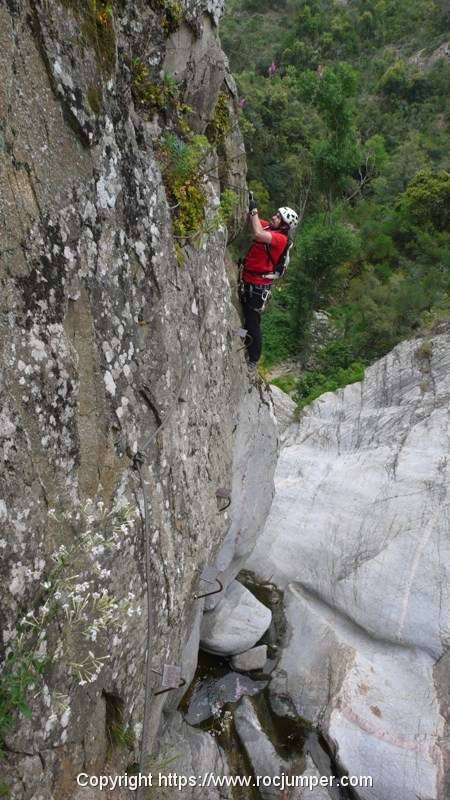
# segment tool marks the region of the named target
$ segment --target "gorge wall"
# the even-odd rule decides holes
[[[14,725],[1,720],[4,740],[2,791],[19,800],[98,796],[94,790],[76,788],[75,774],[106,771],[114,745],[114,773],[139,759],[146,693],[150,701],[145,750],[153,751],[163,712],[176,707],[181,692],[159,694],[165,665],[178,666],[180,681],[188,685],[195,669],[204,600],[196,596],[209,590],[200,577],[227,538],[227,550],[221,564],[230,582],[269,510],[278,440],[268,392],[248,377],[224,263],[227,231],[219,210],[221,191],[232,188],[236,195],[235,222],[245,203],[245,157],[235,115],[236,93],[216,34],[221,2],[104,2],[60,0],[12,0],[0,4],[0,58],[3,80],[0,89],[1,294],[0,545],[2,554],[1,655],[7,659],[2,686]],[[221,757],[212,741],[193,733],[185,737],[183,753],[209,751],[211,764]],[[192,185],[198,205],[192,209],[176,181],[180,175]],[[197,146],[203,157],[188,166]],[[207,131],[210,144],[194,139]],[[220,511],[231,495],[230,511]],[[148,605],[146,560],[150,570]]]
[[[444,800],[449,792],[449,712],[450,672],[449,627],[450,614],[449,573],[450,568],[448,471],[450,383],[449,379],[450,341],[447,322],[435,334],[404,342],[365,371],[364,380],[332,393],[326,393],[305,410],[299,423],[289,427],[275,474],[276,494],[265,529],[247,565],[262,583],[269,580],[282,592],[288,628],[270,687],[271,701],[277,713],[305,717],[315,723],[326,737],[342,768],[351,775],[372,776],[373,785],[356,789],[357,795],[366,800],[412,800],[416,797]]]

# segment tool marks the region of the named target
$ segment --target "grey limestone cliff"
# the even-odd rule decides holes
[[[2,657],[15,657],[7,662],[2,687],[9,699],[18,668],[32,669],[26,654],[38,658],[40,673],[24,688],[24,705],[14,708],[14,725],[6,730],[3,781],[15,799],[74,798],[76,773],[105,771],[112,756],[116,772],[139,758],[145,694],[149,695],[148,748],[153,751],[163,714],[175,708],[182,692],[159,694],[164,665],[175,665],[187,686],[195,669],[203,604],[201,570],[213,562],[231,523],[236,530],[250,490],[255,492],[251,463],[262,464],[257,486],[262,508],[268,510],[276,455],[276,431],[268,392],[248,377],[224,263],[227,232],[218,212],[221,189],[233,187],[238,197],[236,221],[245,198],[245,157],[235,117],[236,92],[216,35],[220,4],[132,1],[11,0],[0,4],[0,130],[1,256],[0,337],[2,372],[0,382],[0,512]],[[202,222],[199,235],[174,238],[179,210],[162,178],[165,164],[164,133],[184,130],[187,144],[194,134],[203,134],[213,125],[201,172]],[[226,122],[218,138],[213,134],[218,101]],[[150,576],[147,606],[146,535],[149,543]],[[245,518],[246,536],[263,520]],[[231,496],[231,511],[220,512],[227,491]],[[198,746],[194,736],[191,752],[209,751],[210,744]],[[114,628],[114,636],[101,628],[106,619]],[[147,644],[152,672],[145,670]]]

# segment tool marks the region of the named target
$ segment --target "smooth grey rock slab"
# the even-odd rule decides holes
[[[192,682],[197,668],[198,660],[200,632],[200,627],[202,618],[204,601],[200,600],[193,606],[187,627],[185,643],[182,654],[181,665],[181,676],[185,682],[184,686],[180,689],[169,692],[165,704],[165,711],[175,711]]]
[[[319,781],[322,777],[310,755],[307,755],[306,760],[306,767],[303,773],[302,773],[304,777],[309,779],[309,785],[297,787],[290,789],[289,800],[331,800],[331,795],[325,787],[320,785],[316,786],[314,784],[316,780]],[[311,779],[313,779],[313,785],[311,785]]]
[[[444,743],[448,733],[441,716],[436,687],[440,697],[448,696],[448,681],[443,685],[434,666],[445,656],[450,638],[450,613],[449,462],[450,336],[446,330],[432,338],[404,342],[367,370],[363,381],[319,398],[305,411],[301,421],[288,429],[275,476],[276,494],[265,529],[246,565],[262,581],[270,579],[281,589],[294,585],[286,594],[292,634],[271,684],[274,708],[284,712],[293,710],[320,723],[325,733],[335,741],[339,760],[350,773],[372,775],[376,789],[358,789],[359,796],[379,800],[408,800],[417,796],[443,799],[448,793],[442,786],[450,758]]]
[[[274,490],[273,480],[278,456],[278,431],[269,389],[264,388],[257,381],[256,385],[264,402],[257,409],[249,393],[238,408],[233,455],[232,503],[229,511],[231,519],[229,528],[217,555],[215,564],[219,571],[219,577],[225,587],[229,585],[242,568],[260,536],[271,507]],[[206,600],[206,608],[211,608],[219,604],[221,596],[217,595]],[[266,420],[269,412],[270,423]]]
[[[267,776],[274,777],[288,772],[289,766],[278,754],[266,734],[263,730],[251,701],[244,697],[234,711],[234,718],[236,730],[250,761],[255,776]],[[273,786],[264,787],[260,785],[259,791],[264,800],[275,800],[280,798],[280,788]]]
[[[207,678],[196,686],[190,699],[188,709],[184,716],[186,721],[191,725],[195,725],[218,714],[227,703],[235,703],[244,695],[252,696],[258,694],[266,688],[268,681],[255,681],[248,677],[234,672],[230,672],[221,678]]]
[[[270,384],[270,389],[280,436],[282,441],[284,437],[284,433],[288,427],[294,420],[294,413],[296,408],[296,404],[289,395],[274,384]]]
[[[244,652],[252,648],[270,626],[272,615],[271,611],[265,606],[247,589],[237,581],[233,581],[228,587],[216,608],[204,613],[200,635],[200,646],[205,651],[227,656]]]
[[[424,343],[421,339],[403,343],[367,370],[362,382],[322,396],[306,409],[300,423],[291,426],[275,472],[276,493],[265,529],[246,565],[262,580],[271,580],[281,589],[295,580],[353,619],[373,636],[426,649],[438,658],[450,636],[450,612],[449,461],[450,335],[444,334]]]
[[[280,713],[295,712],[319,725],[335,748],[337,761],[349,774],[372,776],[374,787],[358,788],[357,795],[364,800],[411,800],[416,796],[438,800],[445,798],[440,787],[445,765],[439,744],[446,731],[433,681],[433,657],[421,650],[373,640],[357,626],[309,593],[293,584],[285,593],[288,641],[270,685],[274,709]]]
[[[156,767],[155,771],[168,775],[175,772],[188,778],[202,776],[211,773],[217,776],[225,776],[230,775],[230,771],[225,753],[213,736],[206,732],[193,728],[184,721],[179,713],[175,713],[167,720],[165,728],[160,739],[159,753],[156,757],[156,763],[167,761],[167,767]],[[184,800],[231,800],[232,796],[231,790],[225,787],[204,786],[185,786],[181,791],[179,788],[155,790],[155,797],[170,800],[180,797]]]
[[[233,656],[231,660],[231,664],[234,669],[244,671],[262,670],[266,664],[267,656],[267,645],[261,645],[246,652]]]

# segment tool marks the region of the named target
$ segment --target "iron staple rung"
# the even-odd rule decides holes
[[[218,594],[223,591],[223,584],[219,578],[218,577],[213,581],[205,581],[208,583],[217,583],[217,584],[219,588],[209,592],[196,595],[194,595],[194,599],[198,600],[204,598],[217,594]]]

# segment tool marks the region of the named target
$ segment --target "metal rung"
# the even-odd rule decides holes
[[[212,584],[215,582],[219,585],[219,588],[209,592],[197,595],[194,595],[194,599],[198,600],[199,599],[205,598],[219,593],[223,591],[223,585],[219,578],[215,578],[215,580],[214,581],[210,581],[204,578],[203,577],[203,581],[207,583]]]
[[[223,513],[231,504],[231,490],[221,487],[216,490],[216,497],[219,501],[221,499],[225,499],[229,502],[224,507],[220,508],[218,513]]]

